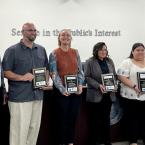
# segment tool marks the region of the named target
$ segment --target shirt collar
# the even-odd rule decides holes
[[[98,58],[97,60],[100,62],[106,62],[106,58],[105,58],[102,60]]]
[[[22,42],[22,38],[20,41],[20,43],[22,48],[24,49],[28,49],[28,47]],[[37,49],[38,48],[36,44],[34,42],[33,45],[32,49]]]

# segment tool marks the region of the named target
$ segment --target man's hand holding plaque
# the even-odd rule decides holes
[[[33,82],[34,88],[41,88],[47,85],[47,77],[46,68],[45,67],[43,68],[37,68],[33,69],[33,73],[34,77]]]
[[[103,74],[101,75],[102,79],[102,83],[104,87],[104,92],[115,92],[117,89],[116,80],[115,82],[114,74],[113,73],[109,73],[107,74]]]
[[[65,84],[66,90],[69,94],[76,93],[77,95],[78,91],[78,80],[77,75],[66,75],[65,78]]]

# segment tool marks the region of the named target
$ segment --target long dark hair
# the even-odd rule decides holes
[[[129,58],[133,58],[133,54],[132,53],[136,48],[141,46],[145,49],[144,45],[141,43],[136,43],[134,44],[133,44],[131,52],[129,56]]]
[[[98,51],[102,49],[104,45],[105,46],[106,46],[106,50],[107,49],[107,48],[106,44],[103,42],[98,42],[98,43],[94,45],[93,50],[93,57],[97,59],[99,58],[98,53]],[[107,51],[107,58],[108,56],[108,50],[105,51]]]

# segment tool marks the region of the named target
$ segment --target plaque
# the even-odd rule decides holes
[[[65,85],[67,92],[71,94],[72,93],[77,93],[78,91],[78,79],[77,75],[67,75],[64,77],[65,81]]]
[[[137,72],[137,77],[138,83],[138,87],[142,93],[145,93],[145,72]]]
[[[105,87],[105,92],[115,92],[117,89],[116,80],[115,82],[114,74],[112,73],[108,73],[110,74],[103,74],[101,75],[102,79],[102,83]]]
[[[47,85],[46,72],[46,68],[45,67],[43,68],[37,68],[33,69],[33,73],[34,77],[33,82],[34,88],[40,88]]]

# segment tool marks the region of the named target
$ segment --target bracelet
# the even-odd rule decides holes
[[[134,90],[136,86],[137,85],[133,85]]]

